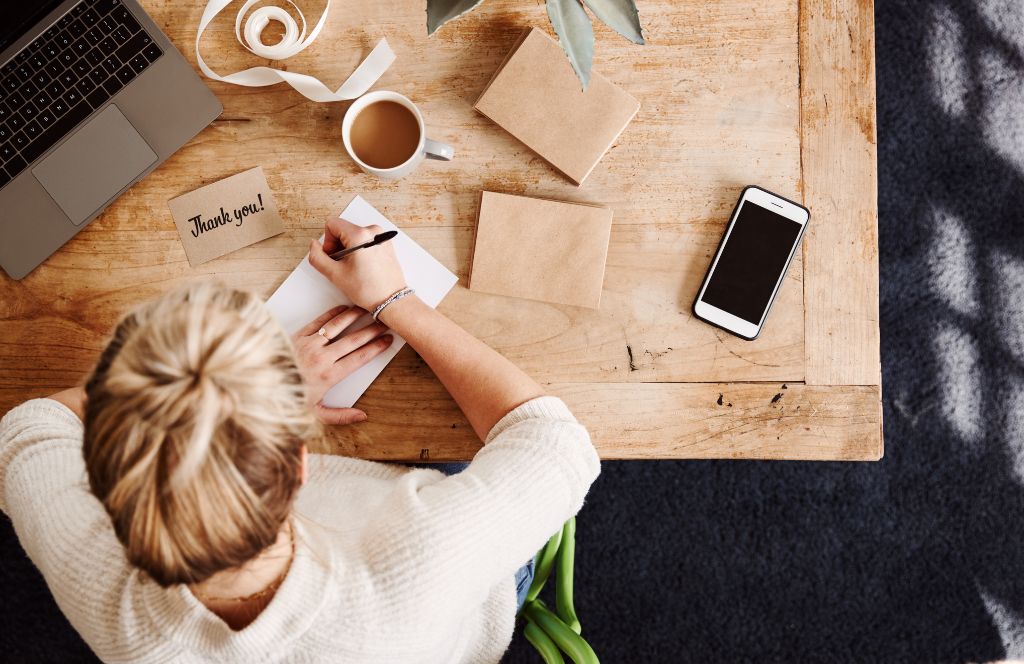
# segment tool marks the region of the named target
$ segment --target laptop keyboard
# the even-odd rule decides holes
[[[120,0],[82,0],[0,69],[0,187],[4,186],[161,56],[161,50]]]

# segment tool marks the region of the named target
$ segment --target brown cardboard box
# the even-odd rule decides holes
[[[613,212],[604,207],[483,191],[481,198],[469,286],[470,290],[599,309]]]
[[[538,28],[529,28],[524,32],[477,101],[474,107],[544,158],[578,185],[582,183],[639,109],[639,101],[596,72],[592,73],[588,89],[584,92],[577,77],[558,43]]]

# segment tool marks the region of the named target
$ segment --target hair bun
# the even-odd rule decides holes
[[[273,542],[289,510],[299,482],[300,449],[315,429],[290,342],[258,298],[245,292],[204,285],[170,294],[133,312],[119,325],[88,384],[84,448],[91,487],[107,508],[131,561],[163,584],[199,581],[220,570],[239,565]]]

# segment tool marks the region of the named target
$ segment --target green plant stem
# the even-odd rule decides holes
[[[567,626],[577,634],[581,634],[581,626],[574,607],[574,569],[575,547],[575,516],[564,524],[557,562],[556,593],[556,610],[558,615]]]
[[[599,664],[599,659],[589,644],[578,634],[572,630],[554,614],[550,612],[540,600],[535,600],[524,605],[524,611],[527,618],[537,624],[558,647],[576,664]]]

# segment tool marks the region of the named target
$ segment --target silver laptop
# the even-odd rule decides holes
[[[21,279],[65,243],[128,188],[159,165],[217,117],[223,108],[164,34],[134,0],[21,0],[4,4],[0,24],[0,265],[11,278]]]

